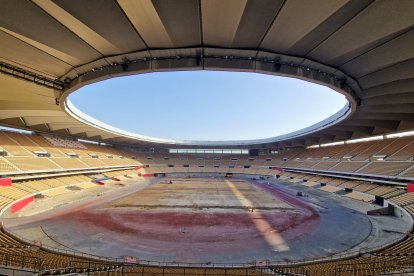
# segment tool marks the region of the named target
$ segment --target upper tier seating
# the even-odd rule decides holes
[[[43,137],[52,145],[55,147],[72,148],[72,149],[76,148],[81,149],[86,149],[86,146],[79,142],[78,141],[69,139],[52,136],[50,136],[44,135]]]
[[[18,168],[23,171],[45,170],[50,170],[61,169],[61,167],[50,159],[45,157],[5,157],[8,161],[12,163]]]
[[[414,178],[414,136],[391,139],[386,139],[378,141],[373,141],[354,143],[316,148],[302,149],[281,150],[278,154],[270,155],[272,161],[268,162],[269,166],[279,166],[285,168],[302,169],[346,173],[365,174],[383,176],[396,176],[408,178]],[[264,159],[269,157],[269,155],[256,157],[256,159]]]
[[[52,171],[70,169],[81,169],[119,166],[140,165],[138,161],[131,159],[132,153],[124,150],[118,150],[111,147],[92,144],[84,144],[80,142],[69,139],[46,136],[25,134],[13,132],[0,131],[0,147],[5,151],[6,155],[0,157],[0,173],[20,173],[42,171]],[[75,156],[70,157],[68,153],[78,154],[78,158]]]
[[[400,161],[410,160],[413,158],[414,154],[414,140],[410,136],[411,140],[410,139],[405,140],[403,141],[407,143],[406,144],[402,146],[399,150],[392,154],[386,159],[396,161],[402,160]]]
[[[369,163],[365,162],[357,162],[359,161],[354,162],[348,161],[343,161],[345,162],[341,162],[337,165],[329,169],[330,171],[347,172],[354,172],[366,165]]]
[[[384,162],[378,161],[380,162],[373,162],[357,172],[366,174],[385,175],[389,175],[393,176],[399,174],[411,166],[412,166],[412,164],[408,162]]]
[[[0,131],[0,145],[9,155],[18,156],[33,156],[33,154],[22,146],[16,141],[10,138],[8,134],[11,134],[8,132],[4,132]]]

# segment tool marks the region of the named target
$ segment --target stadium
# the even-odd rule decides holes
[[[406,0],[256,0],[1,0],[0,8],[0,275],[333,275],[414,275],[414,1]],[[325,87],[343,96],[347,103],[335,113],[310,126],[288,133],[267,138],[222,140],[170,139],[134,133],[101,121],[83,112],[69,99],[85,87],[131,76],[163,74],[180,71],[218,71],[252,73],[269,76],[291,78]],[[267,118],[269,128],[278,129],[277,118]],[[250,101],[258,105],[262,100],[252,92]],[[152,120],[149,116],[134,121]],[[117,112],[108,108],[102,112]]]

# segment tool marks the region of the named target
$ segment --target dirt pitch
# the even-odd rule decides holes
[[[116,256],[131,255],[147,260],[189,262],[218,262],[229,263],[248,262],[263,258],[270,259],[274,258],[275,252],[286,252],[290,250],[288,241],[299,237],[315,228],[319,222],[318,212],[295,198],[276,190],[270,192],[263,187],[245,180],[236,180],[204,178],[195,178],[191,179],[166,179],[119,199],[96,206],[57,216],[42,222],[43,229],[59,242],[77,250],[92,252],[97,255]]]
[[[112,192],[88,202],[65,205],[62,210],[58,209],[23,219],[15,229],[37,229],[41,226],[49,241],[71,249],[96,255],[116,257],[125,256],[135,256],[142,260],[165,262],[217,263],[240,263],[253,262],[258,259],[266,259],[276,261],[301,260],[313,257],[324,256],[350,248],[361,242],[369,234],[370,226],[366,216],[342,207],[324,196],[305,198],[297,197],[296,193],[279,185],[270,185],[265,181],[254,181],[249,179],[201,178],[186,179],[153,179],[137,188],[132,186]]]
[[[195,209],[212,208],[219,208],[224,210],[233,209],[253,209],[274,210],[287,209],[294,210],[294,208],[286,202],[243,180],[209,179],[167,179],[124,198],[114,201],[105,207],[111,208],[124,207],[140,207],[148,209],[165,208],[171,209],[176,208],[191,208]]]

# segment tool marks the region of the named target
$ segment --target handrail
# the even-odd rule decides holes
[[[124,168],[133,168],[138,165],[133,164],[128,165],[104,166],[99,167],[85,168],[73,168],[63,169],[41,170],[24,171],[18,172],[19,171],[11,172],[0,173],[0,176],[6,176],[13,177],[13,180],[22,180],[31,179],[44,178],[56,176],[73,175],[81,174],[90,173],[97,171],[121,170]],[[30,174],[36,174],[27,176],[26,175]]]
[[[15,268],[17,264],[20,268],[34,269],[32,270],[36,271],[41,270],[41,266],[42,262],[40,258],[39,257],[27,256],[18,254],[4,253],[0,253],[0,268],[3,264],[7,267],[13,267]]]
[[[29,245],[36,246],[52,253],[60,253],[71,256],[78,257],[85,257],[90,259],[106,261],[115,262],[120,262],[120,259],[118,258],[105,257],[91,254],[79,251],[69,250],[64,250],[57,248],[51,246],[34,244],[33,241],[30,240],[26,238],[19,236],[14,233],[9,232],[4,226],[2,228],[3,232],[16,239],[24,243]]]
[[[387,243],[383,245],[377,246],[367,249],[360,249],[359,251],[355,252],[346,253],[340,254],[336,254],[332,256],[319,258],[309,259],[308,259],[304,261],[294,262],[287,262],[281,263],[282,262],[275,263],[270,265],[273,266],[286,266],[307,265],[316,263],[320,263],[322,262],[339,260],[348,259],[352,257],[356,257],[365,254],[376,252],[383,249],[387,248],[393,245],[398,243],[403,240],[408,236],[404,234],[404,236],[394,239]]]
[[[413,182],[414,178],[406,177],[393,176],[381,175],[369,174],[350,172],[331,171],[314,169],[308,168],[292,167],[280,166],[288,172],[295,172],[321,175],[339,178],[357,180],[368,181],[372,181],[378,183],[382,183],[392,185],[403,185],[412,180]],[[410,161],[405,161],[405,162],[414,164],[414,162]],[[386,162],[399,162],[397,161],[383,161]],[[391,181],[386,179],[397,180],[395,181]],[[401,181],[403,182],[396,182]]]
[[[382,273],[387,273],[387,275],[392,275],[388,272],[390,271],[390,266],[393,267],[392,271],[399,272],[394,274],[400,274],[401,270],[414,267],[414,257],[409,255],[407,259],[402,260],[397,258],[393,258],[385,260],[380,260],[368,262],[358,263],[358,267],[354,264],[339,264],[335,266],[335,275],[339,276],[343,273],[348,276],[350,272],[354,275],[359,275],[359,272],[367,271],[373,274],[378,274],[378,270],[381,270]]]

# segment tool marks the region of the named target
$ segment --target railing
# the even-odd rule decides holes
[[[304,275],[302,274],[294,274],[288,273],[284,274],[274,273],[271,270],[262,268],[246,269],[239,270],[235,272],[229,269],[225,269],[218,271],[211,272],[206,269],[199,269],[196,273],[190,269],[186,269],[184,268],[180,271],[171,271],[171,269],[164,269],[160,268],[159,271],[149,270],[144,269],[140,270],[136,270],[132,269],[130,270],[127,268],[121,268],[116,271],[114,275],[113,273],[110,275],[131,276],[144,276],[148,275],[155,276],[166,276],[164,275],[173,276],[183,276],[206,275],[222,276],[241,275],[253,275],[260,276],[279,275],[277,276],[286,275]]]
[[[351,172],[343,172],[337,171],[321,170],[309,168],[292,167],[288,167],[281,165],[283,169],[288,172],[298,172],[303,173],[320,175],[341,178],[355,180],[369,181],[373,181],[378,183],[382,183],[390,185],[403,185],[410,181],[414,181],[414,178],[406,177],[393,176],[368,174]],[[408,163],[414,164],[412,161],[405,161]],[[400,162],[398,161],[383,161],[386,162]],[[390,181],[395,180],[397,181]]]
[[[282,267],[293,266],[306,265],[324,262],[333,261],[344,259],[348,259],[353,257],[357,257],[362,255],[365,254],[376,252],[383,249],[398,243],[405,239],[407,235],[403,235],[405,236],[398,237],[392,240],[387,243],[382,245],[360,250],[358,251],[340,254],[336,254],[328,257],[306,259],[305,261],[289,262],[280,262],[270,263],[271,267],[284,266]]]
[[[388,260],[367,262],[350,264],[340,264],[335,267],[335,276],[346,275],[372,275],[385,274],[391,271],[401,271],[405,269],[414,267],[414,256],[408,256],[410,257],[405,257],[406,259],[393,258]]]
[[[3,231],[4,232],[10,236],[26,244],[32,245],[47,250],[45,251],[49,251],[52,253],[60,253],[66,255],[77,257],[83,257],[85,258],[97,260],[109,262],[114,262],[119,263],[123,262],[123,259],[117,258],[105,257],[86,253],[79,251],[71,250],[56,248],[51,246],[34,244],[33,241],[17,235],[14,233],[9,232],[6,228],[2,227]]]
[[[0,172],[0,176],[13,176],[14,181],[15,180],[34,179],[47,178],[59,176],[75,175],[104,170],[111,170],[111,169],[115,170],[117,169],[132,168],[136,167],[136,164],[127,165],[105,166],[96,167],[82,168],[68,168],[56,169],[34,170],[19,171],[9,172]],[[19,175],[26,175],[20,178]],[[78,159],[81,160],[83,159]]]
[[[36,275],[37,271],[30,269],[14,267],[9,266],[5,266],[0,264],[0,270],[4,273],[6,272],[7,274],[0,274],[3,275],[7,275],[11,276],[20,275],[30,275],[28,274]]]
[[[0,254],[0,266],[20,268],[25,268],[33,270],[41,270],[41,266],[42,262],[40,258],[15,254],[1,253]]]

